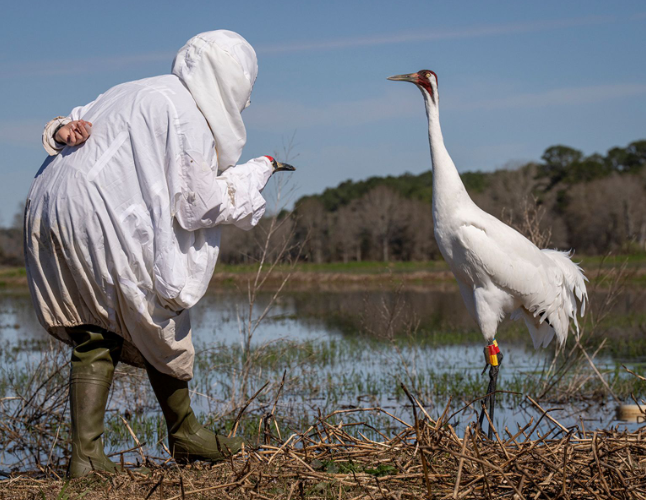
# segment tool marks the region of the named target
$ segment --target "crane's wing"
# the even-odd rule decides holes
[[[570,260],[568,253],[551,250],[541,250],[515,230],[485,212],[462,225],[457,232],[467,269],[471,269],[473,281],[485,286],[488,282],[506,291],[520,302],[521,307],[511,313],[514,319],[524,318],[536,346],[549,344],[555,333],[560,344],[564,343],[568,333],[570,319],[574,319],[577,330],[576,314],[579,307],[583,316],[587,297],[583,275],[580,268]]]

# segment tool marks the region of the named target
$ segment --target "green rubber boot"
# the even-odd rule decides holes
[[[106,406],[115,368],[120,356],[123,340],[115,334],[94,326],[85,325],[80,327],[68,328],[67,332],[76,344],[72,354],[70,385],[70,403],[72,439],[72,455],[69,466],[69,477],[74,478],[85,476],[94,470],[112,473],[120,472],[121,468],[107,457],[104,451],[102,437],[104,430],[104,421]]]
[[[167,424],[169,449],[177,463],[187,463],[198,460],[213,462],[221,461],[238,452],[241,448],[243,441],[241,437],[229,438],[216,434],[202,426],[196,418],[190,405],[190,398],[188,388],[188,383],[162,373],[157,370],[148,363],[145,364],[152,387],[159,402]]]

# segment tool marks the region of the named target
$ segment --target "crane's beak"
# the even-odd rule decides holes
[[[297,169],[296,168],[288,164],[275,161],[274,160],[273,170],[274,174],[275,172],[284,171],[294,171]]]
[[[389,77],[386,79],[393,81],[402,81],[414,83],[417,82],[417,81],[419,77],[418,73],[414,73],[410,74],[397,75]]]

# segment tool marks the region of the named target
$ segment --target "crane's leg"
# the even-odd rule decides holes
[[[504,356],[498,347],[497,341],[493,339],[493,343],[484,348],[485,358],[487,365],[485,369],[489,368],[489,377],[490,379],[487,391],[487,395],[482,403],[483,407],[479,419],[480,428],[482,429],[485,415],[485,408],[488,402],[489,406],[488,413],[492,423],[494,419],[497,381],[500,365]],[[493,438],[493,426],[489,424],[488,435],[489,440]]]

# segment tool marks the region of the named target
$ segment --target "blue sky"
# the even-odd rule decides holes
[[[219,2],[116,1],[106,2],[5,2],[0,22],[0,92],[3,98],[0,114],[0,224],[9,224],[45,156],[39,141],[46,121],[92,99],[115,84],[168,72],[175,52],[195,33],[222,28],[238,31],[257,49],[260,68],[250,107],[243,113],[249,138],[242,159],[274,153],[293,137],[298,173],[292,175],[292,198],[320,191],[348,179],[409,172],[419,173],[430,169],[425,115],[421,95],[412,85],[386,81],[386,76],[431,68],[438,74],[442,125],[447,146],[459,170],[493,170],[514,161],[537,160],[547,146],[563,143],[593,154],[646,137],[646,3],[638,1],[431,1]]]

